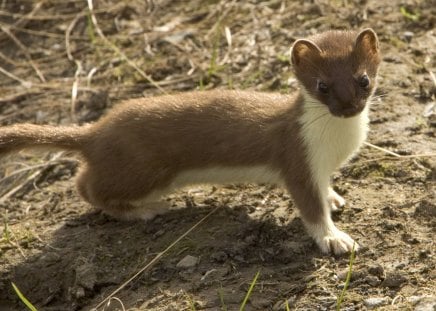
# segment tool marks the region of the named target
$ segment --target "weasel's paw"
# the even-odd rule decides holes
[[[352,250],[354,244],[354,250],[357,251],[359,247],[358,245],[349,235],[335,227],[332,221],[329,219],[326,223],[316,224],[307,224],[308,233],[312,236],[323,253],[334,253],[335,255],[339,255],[353,251]]]
[[[156,216],[165,214],[169,212],[170,210],[170,205],[166,202],[152,202],[145,204],[144,207],[138,207],[128,212],[126,216],[130,219],[137,219],[146,221],[154,219]]]
[[[329,186],[328,193],[328,198],[327,196],[328,203],[330,207],[331,211],[336,211],[341,208],[344,207],[346,202],[345,199],[338,194],[330,187]]]
[[[353,244],[354,246],[354,250],[357,251],[359,246],[349,235],[344,232],[337,229],[336,231],[325,236],[321,239],[317,241],[317,243],[323,253],[334,253],[335,255],[339,255],[353,251]]]
[[[146,204],[143,206],[138,206],[135,201],[131,203],[120,203],[116,205],[112,205],[103,209],[102,208],[103,213],[120,220],[128,221],[137,220],[142,220],[146,221],[151,220],[157,216],[167,213],[170,209],[170,205],[165,202],[154,202]]]

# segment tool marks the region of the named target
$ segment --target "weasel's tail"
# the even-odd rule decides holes
[[[73,150],[82,150],[87,141],[87,132],[88,126],[78,127],[80,126],[58,126],[44,125],[22,124],[0,127],[0,154],[8,153],[12,151],[26,148],[39,147]]]

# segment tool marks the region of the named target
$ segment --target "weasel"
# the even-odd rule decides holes
[[[331,173],[353,155],[366,138],[368,127],[368,105],[375,88],[380,58],[378,39],[373,29],[365,29],[359,32],[347,31],[330,31],[294,42],[291,53],[293,69],[301,89],[290,95],[237,91],[215,90],[128,100],[117,106],[95,123],[82,126],[58,126],[25,124],[0,127],[0,153],[31,147],[50,147],[77,151],[83,159],[77,178],[77,191],[87,202],[109,214],[122,218],[138,218],[149,219],[166,211],[158,199],[175,189],[196,183],[232,183],[239,182],[272,183],[285,186],[296,204],[307,230],[323,252],[343,253],[352,251],[354,240],[334,225],[330,215],[332,210],[344,205],[345,201],[328,185]]]

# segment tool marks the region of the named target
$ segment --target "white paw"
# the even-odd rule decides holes
[[[340,208],[344,207],[346,202],[345,199],[338,194],[332,189],[334,188],[329,187],[328,190],[328,194],[327,198],[331,211],[336,211]]]
[[[126,203],[122,205],[115,205],[109,208],[102,209],[103,213],[120,220],[130,221],[135,220],[142,220],[146,221],[151,220],[157,216],[167,213],[170,209],[170,205],[166,202],[151,202],[144,204],[139,205],[137,202],[133,202],[129,203]]]
[[[350,252],[354,249],[356,251],[358,250],[359,246],[349,235],[335,227],[335,226],[331,220],[328,220],[328,222],[324,224],[320,224],[316,225],[312,224],[307,224],[308,232],[312,236],[323,253],[334,253],[335,255],[339,255]]]
[[[166,202],[151,202],[144,204],[144,206],[140,206],[133,209],[129,211],[125,214],[125,217],[129,219],[137,219],[146,221],[154,219],[157,215],[162,215],[169,212],[170,208],[170,205]]]
[[[346,253],[350,253],[353,249],[354,244],[354,250],[357,251],[359,246],[349,235],[342,231],[338,230],[332,234],[324,236],[323,238],[317,241],[317,243],[322,251],[322,252],[327,253],[333,253],[336,255],[338,255]]]

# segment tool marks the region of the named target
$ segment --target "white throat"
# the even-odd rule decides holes
[[[309,95],[307,91],[301,90],[304,98],[303,113],[299,120],[302,127],[302,132],[303,140],[307,149],[308,156],[312,177],[318,186],[324,198],[327,196],[330,176],[340,166],[354,155],[366,138],[368,130],[369,119],[368,114],[368,103],[365,108],[359,115],[348,118],[342,118],[333,116],[327,107],[316,99]]]

